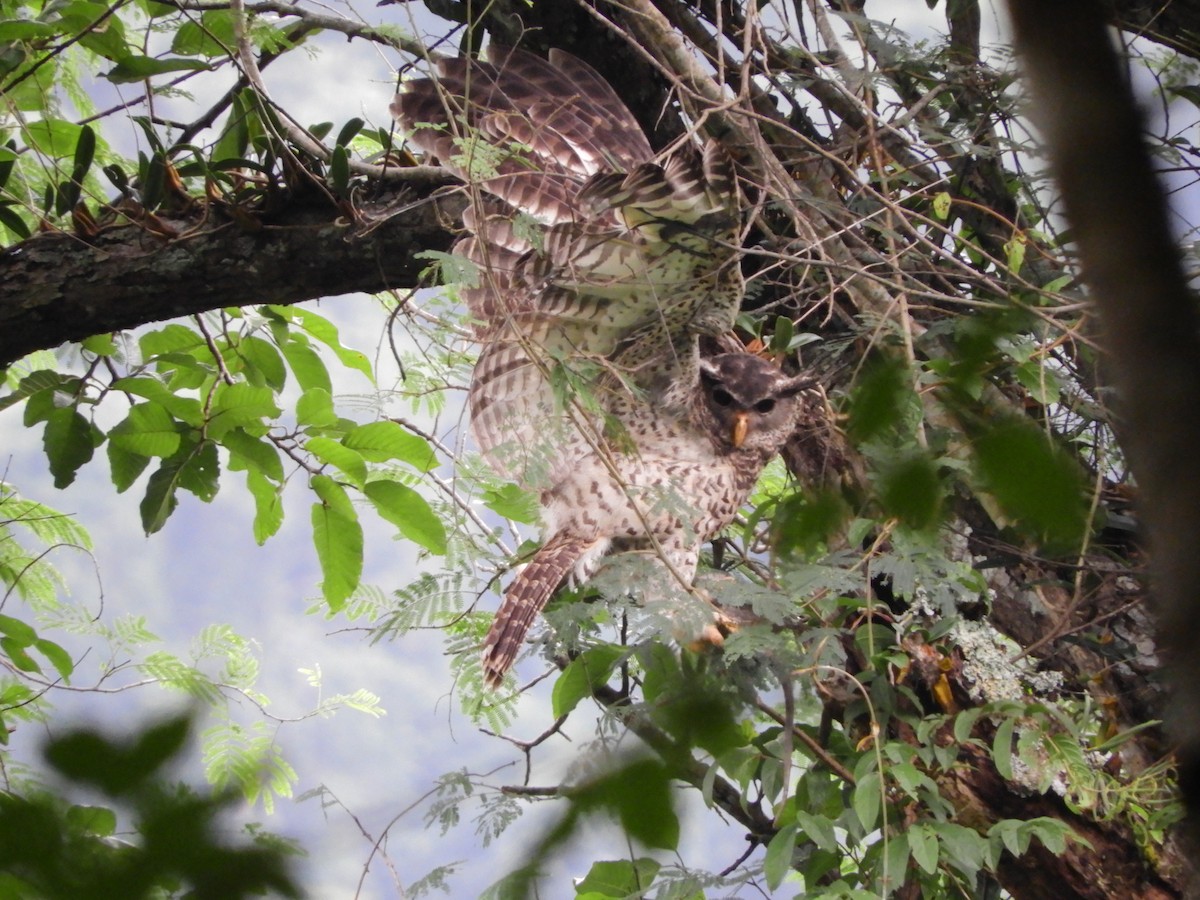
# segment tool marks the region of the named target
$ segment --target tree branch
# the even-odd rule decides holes
[[[138,223],[110,227],[90,242],[63,232],[41,234],[0,254],[0,367],[9,364],[30,352],[94,335],[225,307],[261,303],[286,304],[360,291],[371,292],[416,286],[428,262],[417,255],[421,251],[447,251],[466,201],[457,194],[420,197],[406,190],[358,207],[359,224],[350,222],[327,203],[316,206],[294,201],[262,221],[239,215],[237,223],[209,205],[187,219],[159,219],[177,232],[168,236]]]

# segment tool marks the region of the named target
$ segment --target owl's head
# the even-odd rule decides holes
[[[726,453],[737,450],[756,451],[768,456],[781,448],[795,427],[800,410],[798,395],[815,384],[810,376],[787,376],[774,364],[750,353],[735,352],[718,355],[700,362],[700,390],[698,414],[717,446]]]

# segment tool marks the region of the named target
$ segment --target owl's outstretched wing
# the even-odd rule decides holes
[[[690,578],[697,554],[690,543],[712,530],[702,514],[688,530],[666,509],[654,521],[628,491],[640,485],[643,498],[675,491],[677,454],[690,461],[694,491],[697,500],[730,515],[738,503],[726,500],[723,475],[714,474],[712,437],[689,424],[699,388],[699,337],[730,331],[744,291],[738,264],[739,198],[732,164],[718,144],[684,145],[658,161],[632,115],[610,86],[589,65],[555,50],[547,61],[521,51],[492,47],[484,61],[457,59],[440,61],[438,77],[408,82],[392,108],[411,140],[466,181],[472,200],[456,252],[473,264],[478,281],[460,286],[482,345],[470,388],[471,427],[482,452],[496,470],[540,494],[548,539],[511,585],[484,643],[485,678],[494,687],[509,669],[533,620],[569,572],[587,578],[589,564],[616,539],[681,545],[683,577]]]
[[[477,321],[483,347],[471,387],[472,428],[482,450],[496,468],[531,488],[547,485],[595,441],[578,435],[594,427],[592,417],[564,410],[562,385],[589,383],[602,389],[642,392],[668,403],[695,381],[697,337],[730,329],[743,293],[736,252],[738,219],[736,183],[730,161],[716,144],[682,147],[658,163],[635,119],[609,85],[589,66],[566,53],[552,50],[548,61],[519,50],[491,47],[486,62],[459,58],[440,61],[438,77],[408,82],[392,107],[412,141],[470,184],[474,200],[463,221],[470,234],[455,247],[477,270],[479,282],[460,291]],[[608,405],[601,396],[592,411],[602,412]]]

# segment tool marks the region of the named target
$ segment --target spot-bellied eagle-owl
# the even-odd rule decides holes
[[[700,338],[730,332],[744,292],[739,263],[739,196],[731,162],[719,144],[683,145],[657,161],[642,130],[613,90],[592,68],[573,56],[552,50],[548,61],[525,52],[491,47],[487,60],[443,59],[436,78],[409,81],[391,107],[412,141],[465,181],[472,199],[455,252],[473,263],[478,279],[460,291],[477,323],[481,350],[471,381],[469,403],[473,435],[491,466],[540,497],[545,541],[509,586],[483,646],[485,679],[495,687],[509,670],[532,623],[564,579],[587,580],[605,554],[619,550],[651,552],[665,562],[663,575],[691,584],[701,544],[730,523],[766,463],[791,434],[810,378],[788,377],[773,364],[745,351],[701,357]]]

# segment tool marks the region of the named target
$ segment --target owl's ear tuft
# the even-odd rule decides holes
[[[817,379],[810,375],[802,374],[784,380],[777,389],[776,393],[781,396],[785,396],[790,397],[809,389],[817,386]]]
[[[710,359],[701,356],[698,367],[701,380],[706,384],[710,385],[722,380],[719,367]]]

